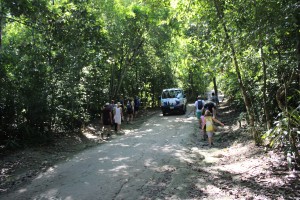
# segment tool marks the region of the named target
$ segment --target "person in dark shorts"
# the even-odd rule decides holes
[[[211,101],[207,101],[204,105],[204,111],[209,110],[210,112],[211,113],[212,113],[214,119],[216,116],[216,104],[215,103]]]
[[[137,95],[134,99],[134,117],[138,117],[137,116],[139,110],[140,104],[140,100]]]
[[[215,103],[217,107],[219,104],[219,100],[217,96],[216,96],[214,92],[212,94],[211,101]]]
[[[133,100],[129,98],[129,99],[126,106],[127,118],[127,125],[128,123],[133,121],[134,107],[134,102]]]
[[[111,126],[114,127],[115,131],[117,131],[117,123],[115,123],[114,118],[114,111],[117,105],[116,105],[114,100],[111,100],[111,104],[109,105],[112,115],[112,122]]]
[[[106,103],[102,111],[103,115],[102,113],[102,123],[103,125],[101,135],[101,137],[103,140],[104,132],[107,132],[107,137],[111,136],[110,135],[111,129],[111,127],[113,123],[112,117],[113,117],[112,111],[111,107],[109,103]]]

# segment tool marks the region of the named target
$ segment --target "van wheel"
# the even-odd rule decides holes
[[[163,116],[166,116],[166,112],[163,112]]]

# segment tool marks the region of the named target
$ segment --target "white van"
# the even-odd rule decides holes
[[[186,96],[181,88],[171,88],[169,89],[163,89],[160,99],[161,101],[161,109],[164,116],[167,113],[178,112],[185,115],[187,102]]]

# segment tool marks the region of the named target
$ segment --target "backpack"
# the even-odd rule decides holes
[[[198,110],[202,110],[203,106],[203,104],[202,100],[198,100]]]
[[[140,106],[140,101],[141,100],[137,99],[135,104],[137,108],[138,107]]]
[[[131,102],[128,102],[127,105],[126,109],[127,107],[127,111],[131,111],[132,109],[132,107]]]

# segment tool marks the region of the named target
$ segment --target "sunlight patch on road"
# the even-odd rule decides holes
[[[194,123],[194,120],[192,120],[189,118],[177,118],[173,121],[176,122],[190,123]]]
[[[221,191],[223,190],[219,188],[214,185],[209,184],[209,185],[206,186],[206,190],[209,195],[210,193],[210,196],[212,196],[216,194],[220,194],[224,192]]]
[[[59,189],[51,189],[44,194],[42,194],[31,199],[53,199],[50,197],[54,197],[57,196],[58,190]]]
[[[209,163],[215,163],[220,160],[218,159],[220,158],[213,157],[211,151],[209,151],[213,149],[211,149],[207,151],[203,151],[201,152],[204,157],[205,157],[204,162]]]
[[[184,150],[177,150],[175,154],[174,152],[174,156],[175,156],[182,162],[193,163],[194,161],[194,159],[190,158],[189,159],[186,155],[186,151]]]
[[[148,123],[146,124],[144,125],[146,126],[162,126],[160,124]]]
[[[127,129],[123,129],[123,131],[125,134],[129,134],[134,131]]]
[[[98,159],[100,161],[110,160],[109,159],[111,158],[107,157],[103,157]]]
[[[118,162],[130,159],[130,157],[119,157],[121,158],[116,158],[111,161],[113,162]]]
[[[135,144],[133,147],[135,148],[143,145],[142,143],[137,143],[139,144]]]
[[[91,133],[87,131],[83,131],[82,133],[86,138],[91,139],[96,139],[99,137],[97,135],[91,134]]]
[[[164,165],[164,166],[151,168],[155,171],[158,172],[171,172],[176,171],[176,167],[169,165]]]
[[[148,133],[153,131],[153,129],[148,129],[146,130],[138,132],[140,133]]]
[[[20,193],[22,193],[27,192],[27,188],[22,188],[17,191]]]
[[[128,169],[128,166],[126,165],[121,165],[117,167],[116,167],[113,169],[112,169],[108,171],[117,172],[124,169]]]
[[[146,159],[144,163],[145,168],[146,167],[150,167],[158,164],[156,163],[158,162],[153,162],[153,159]]]
[[[49,177],[55,173],[56,173],[56,170],[57,166],[53,166],[55,167],[49,167],[49,169],[44,173],[39,174],[39,176],[35,179],[40,179],[46,176],[47,177]]]
[[[168,153],[173,152],[176,147],[177,146],[171,145],[164,145],[163,147],[157,146],[152,147],[151,150],[161,152]]]
[[[127,145],[123,143],[117,143],[113,144],[109,144],[109,146],[123,147],[130,147],[130,145]]]

